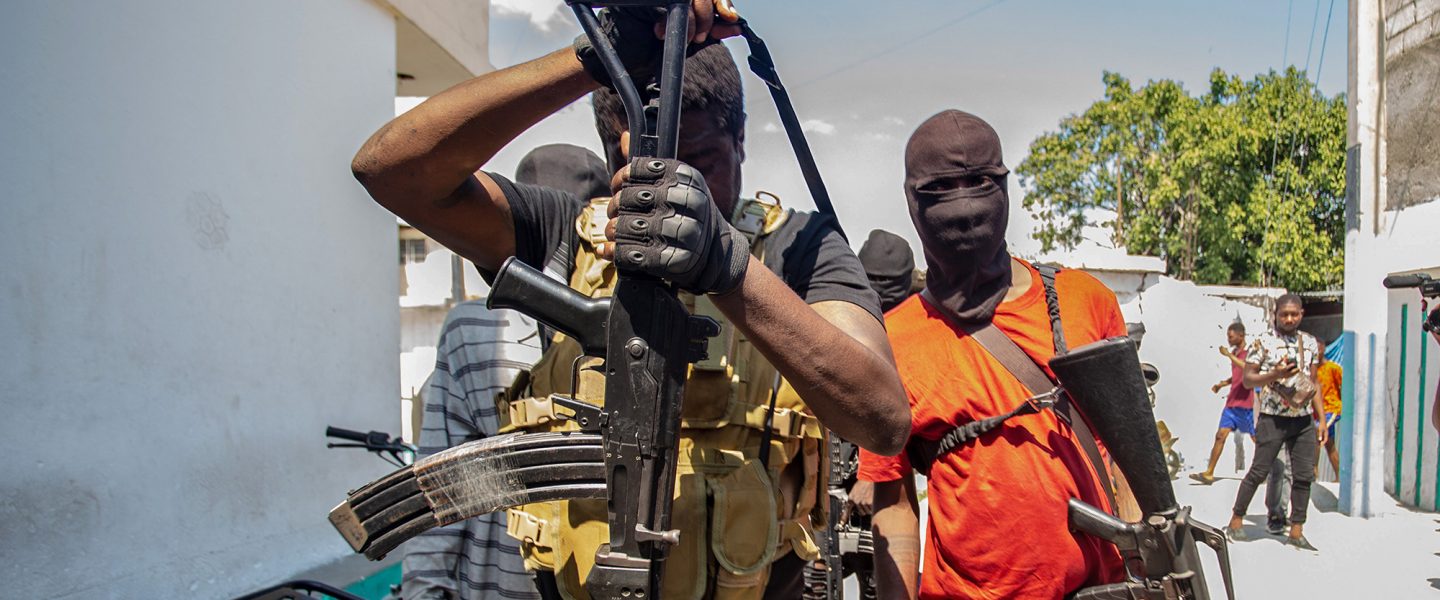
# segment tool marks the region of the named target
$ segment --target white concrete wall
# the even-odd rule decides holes
[[[394,16],[367,0],[133,2],[17,2],[7,4],[0,28],[0,76],[7,88],[0,110],[0,252],[7,260],[0,274],[0,433],[9,449],[0,469],[0,596],[15,598],[227,598],[349,553],[324,516],[347,492],[389,468],[366,454],[324,449],[324,425],[394,430],[397,338],[395,221],[368,200],[347,169],[358,145],[394,112]]]
[[[1414,289],[1389,291],[1388,314],[1390,324],[1385,353],[1386,412],[1393,417],[1393,426],[1388,428],[1385,443],[1386,487],[1401,504],[1431,511],[1440,511],[1440,470],[1436,467],[1440,452],[1440,436],[1430,421],[1435,390],[1440,378],[1440,351],[1433,337],[1420,329],[1425,317],[1418,294]]]
[[[1346,514],[1369,517],[1385,511],[1380,495],[1393,492],[1399,501],[1414,504],[1413,461],[1407,491],[1402,458],[1402,477],[1397,491],[1394,471],[1398,397],[1398,307],[1379,282],[1388,274],[1433,267],[1437,261],[1434,232],[1440,227],[1440,204],[1435,197],[1406,199],[1405,208],[1387,211],[1392,199],[1387,164],[1387,136],[1392,127],[1435,129],[1439,112],[1432,103],[1428,118],[1393,121],[1386,112],[1386,65],[1425,43],[1433,48],[1435,32],[1429,24],[1439,5],[1433,2],[1382,3],[1378,0],[1351,0],[1349,44],[1349,118],[1347,140],[1349,146],[1344,329],[1348,355],[1344,391],[1345,410],[1340,432],[1342,461],[1339,505]],[[1407,426],[1407,435],[1415,433],[1413,417]],[[1433,471],[1433,465],[1421,464],[1422,481],[1427,468]],[[1409,186],[1401,186],[1400,194],[1411,193]],[[1413,28],[1422,20],[1425,28]]]
[[[1127,322],[1142,322],[1146,329],[1140,351],[1141,360],[1153,364],[1160,370],[1161,378],[1155,388],[1156,398],[1155,413],[1179,439],[1175,447],[1183,454],[1186,469],[1204,470],[1224,403],[1224,393],[1211,393],[1209,387],[1230,376],[1230,362],[1217,351],[1226,341],[1226,329],[1238,316],[1252,336],[1264,331],[1268,322],[1263,309],[1241,301],[1215,296],[1211,288],[1167,277],[1160,277],[1132,301],[1122,306]],[[1228,445],[1218,465],[1216,474],[1230,476],[1234,464],[1234,445]],[[1253,447],[1246,447],[1247,457],[1252,456]]]

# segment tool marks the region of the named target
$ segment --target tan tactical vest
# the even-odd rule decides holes
[[[819,556],[811,520],[826,503],[817,501],[825,489],[819,480],[823,430],[788,383],[707,298],[682,293],[682,300],[693,313],[710,315],[722,324],[722,334],[711,341],[709,360],[693,365],[685,389],[671,528],[680,530],[680,542],[669,550],[661,598],[682,600],[705,597],[724,599],[761,598],[772,561],[792,550],[809,561]],[[609,538],[605,500],[572,500],[525,505],[508,511],[508,533],[519,540],[527,568],[554,571],[559,588],[566,598],[589,599],[584,586],[599,545]],[[496,400],[503,432],[577,430],[579,425],[565,418],[567,411],[547,401],[552,393],[571,393],[581,400],[603,406],[604,378],[596,358],[578,359],[579,344],[558,333],[538,363]],[[576,221],[579,240],[569,286],[593,297],[609,296],[615,283],[615,267],[594,252],[604,238],[607,199],[597,199],[584,209]],[[752,253],[763,261],[766,236],[778,229],[789,215],[777,202],[744,201],[732,221],[752,239]],[[765,473],[757,458],[768,414],[772,431],[769,470]],[[768,407],[778,380],[774,413]]]

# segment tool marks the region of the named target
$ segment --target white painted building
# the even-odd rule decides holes
[[[0,250],[8,259],[0,274],[0,434],[12,448],[0,469],[0,596],[12,598],[228,598],[351,555],[325,515],[349,490],[391,468],[364,453],[325,449],[325,425],[395,431],[398,333],[395,219],[371,202],[349,173],[349,159],[368,135],[393,115],[395,95],[425,95],[486,69],[488,3],[483,0],[259,0],[248,2],[19,2],[7,4],[0,28],[0,75],[8,91],[0,109]]]
[[[1426,510],[1440,510],[1437,452],[1440,440],[1429,423],[1440,358],[1434,341],[1418,329],[1422,315],[1416,290],[1387,291],[1379,284],[1387,275],[1425,270],[1440,276],[1440,253],[1436,244],[1440,216],[1440,113],[1435,96],[1440,74],[1440,2],[1350,0],[1348,169],[1344,337],[1347,345],[1344,418],[1341,429],[1342,467],[1339,506],[1347,515],[1372,516],[1390,504],[1378,497],[1388,492],[1402,503]]]

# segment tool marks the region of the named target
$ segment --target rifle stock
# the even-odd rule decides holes
[[[1217,554],[1228,597],[1233,600],[1233,587],[1225,537],[1216,529],[1190,518],[1190,508],[1181,508],[1175,499],[1135,343],[1127,337],[1117,337],[1089,344],[1052,359],[1050,365],[1060,383],[1123,472],[1145,516],[1144,523],[1126,523],[1077,500],[1070,500],[1069,513],[1071,528],[1114,543],[1124,559],[1131,577],[1130,581],[1082,590],[1076,597],[1097,600],[1108,598],[1174,598],[1208,600],[1209,593],[1199,558],[1197,542],[1210,546]]]

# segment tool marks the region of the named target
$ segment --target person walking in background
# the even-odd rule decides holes
[[[1326,420],[1315,374],[1322,355],[1318,340],[1298,330],[1304,313],[1301,297],[1286,293],[1276,300],[1273,327],[1257,338],[1253,351],[1246,357],[1243,379],[1246,386],[1259,390],[1260,414],[1256,427],[1257,446],[1254,460],[1240,486],[1226,533],[1234,542],[1248,539],[1243,529],[1243,518],[1260,483],[1268,477],[1274,460],[1282,448],[1289,453],[1292,473],[1289,544],[1300,549],[1316,550],[1303,534],[1319,446],[1327,439],[1326,429],[1316,426]]]
[[[1211,386],[1212,393],[1217,393],[1224,388],[1229,388],[1221,415],[1207,467],[1203,472],[1190,474],[1190,478],[1204,485],[1211,485],[1215,480],[1214,471],[1223,451],[1225,443],[1232,431],[1254,437],[1254,418],[1253,411],[1254,391],[1244,386],[1242,372],[1248,351],[1245,345],[1246,332],[1243,323],[1236,321],[1227,328],[1227,346],[1220,346],[1220,352],[1231,362],[1231,376]]]
[[[1339,457],[1336,433],[1342,410],[1341,389],[1343,377],[1343,370],[1339,364],[1327,359],[1322,355],[1322,362],[1317,369],[1317,377],[1325,414],[1324,426],[1327,430],[1325,449],[1328,458],[1334,472],[1338,477],[1339,469]]]
[[[1255,420],[1253,407],[1255,392],[1244,385],[1243,372],[1245,361],[1250,351],[1246,343],[1247,332],[1242,322],[1235,320],[1227,329],[1227,345],[1220,348],[1220,352],[1231,364],[1231,376],[1215,384],[1211,389],[1213,394],[1228,387],[1225,406],[1222,410],[1219,423],[1206,470],[1200,473],[1191,473],[1190,478],[1203,485],[1209,485],[1215,482],[1214,471],[1223,452],[1224,444],[1232,431],[1248,436],[1253,443],[1255,439]],[[1267,531],[1275,535],[1281,535],[1287,522],[1287,511],[1285,495],[1289,488],[1287,480],[1288,472],[1283,458],[1277,457],[1272,466],[1266,485]]]

